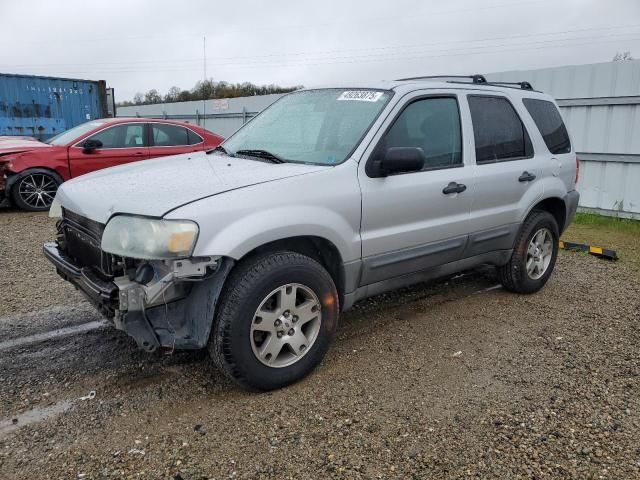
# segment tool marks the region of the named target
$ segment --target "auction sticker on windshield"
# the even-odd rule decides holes
[[[383,92],[362,90],[360,91],[345,91],[339,96],[337,100],[342,101],[359,101],[376,102],[383,94]]]

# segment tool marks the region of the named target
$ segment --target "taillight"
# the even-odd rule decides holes
[[[577,185],[579,178],[580,162],[578,157],[576,154],[576,171],[574,184],[576,184]]]

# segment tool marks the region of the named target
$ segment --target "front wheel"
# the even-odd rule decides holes
[[[216,365],[231,379],[246,389],[263,391],[279,388],[298,381],[314,369],[327,352],[336,330],[339,311],[337,291],[331,276],[318,262],[306,256],[292,252],[277,252],[247,259],[239,264],[229,276],[219,303],[209,343],[209,352]]]
[[[522,226],[517,238],[511,258],[507,264],[498,268],[498,276],[502,284],[507,290],[518,293],[534,293],[541,289],[547,282],[554,268],[557,256],[559,240],[559,229],[555,218],[549,213],[545,211],[534,210],[528,216]]]
[[[22,210],[33,211],[46,211],[50,208],[62,179],[58,175],[51,171],[44,169],[27,170],[19,174],[12,188],[12,199],[15,205]]]

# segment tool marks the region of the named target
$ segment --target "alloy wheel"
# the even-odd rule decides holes
[[[250,335],[252,350],[258,360],[269,367],[280,368],[289,366],[297,362],[308,353],[318,337],[322,318],[320,301],[315,293],[307,286],[296,283],[291,283],[276,288],[265,297],[256,311],[252,320]]]
[[[526,269],[528,275],[531,279],[536,280],[542,277],[546,272],[551,262],[553,255],[553,237],[551,231],[546,228],[542,228],[533,235],[527,250]]]
[[[44,209],[49,207],[53,201],[58,187],[57,182],[50,175],[39,173],[33,173],[22,178],[18,186],[18,194],[24,203],[35,209]]]

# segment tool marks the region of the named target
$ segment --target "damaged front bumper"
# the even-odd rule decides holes
[[[161,347],[180,349],[197,349],[206,346],[211,328],[216,304],[225,279],[233,264],[232,259],[208,257],[179,260],[141,262],[141,266],[147,269],[146,275],[125,275],[106,280],[91,268],[79,266],[54,242],[42,246],[46,258],[54,264],[59,275],[80,290],[98,310],[111,319],[116,328],[124,331],[136,340],[139,347],[147,351],[153,351]]]

